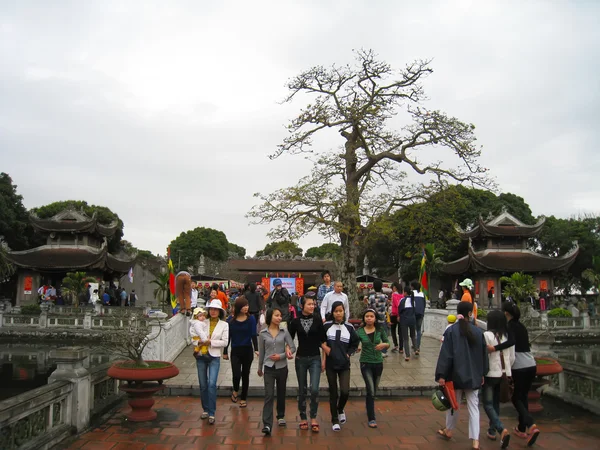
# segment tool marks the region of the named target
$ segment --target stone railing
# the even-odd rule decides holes
[[[570,329],[583,329],[583,317],[573,317],[569,318],[563,317],[548,317],[548,327],[551,329],[569,328]]]
[[[0,313],[0,317],[2,320],[0,324],[0,328],[10,326],[17,326],[38,327],[39,325],[40,316],[34,315],[8,315]]]
[[[600,375],[595,367],[574,362],[561,360],[561,364],[564,372],[551,376],[551,384],[544,388],[544,393],[561,398],[568,403],[574,404],[600,415]]]
[[[191,342],[191,338],[189,332],[189,319],[182,314],[178,314],[164,323],[155,322],[151,324],[151,339],[145,348],[143,354],[144,359],[149,360],[156,360],[172,362]]]
[[[86,428],[92,418],[100,414],[117,401],[119,401],[121,396],[117,388],[117,382],[106,375],[110,363],[89,370],[84,367],[84,362],[88,356],[87,351],[80,347],[69,347],[56,350],[53,356],[57,364],[57,369],[51,375],[47,385],[10,398],[0,402],[0,448],[4,450],[23,449],[49,449],[71,435],[79,432]]]

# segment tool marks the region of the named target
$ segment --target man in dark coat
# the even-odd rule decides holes
[[[270,292],[267,302],[267,308],[270,309],[274,307],[281,309],[282,313],[282,320],[281,325],[286,329],[290,319],[290,314],[289,309],[291,302],[291,297],[287,289],[283,287],[281,279],[278,278],[273,281],[274,290]]]

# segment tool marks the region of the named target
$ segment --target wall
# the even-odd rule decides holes
[[[189,318],[181,314],[178,314],[167,321],[152,326],[152,330],[150,335],[153,339],[148,344],[144,350],[143,355],[144,359],[149,360],[156,360],[173,362],[180,353],[192,342],[189,333]]]

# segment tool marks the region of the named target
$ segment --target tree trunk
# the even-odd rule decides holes
[[[341,277],[347,293],[349,300],[352,318],[358,318],[358,316],[362,310],[362,303],[358,296],[358,292],[356,282],[356,271],[359,249],[356,241],[356,237],[343,233],[340,233],[341,243]]]

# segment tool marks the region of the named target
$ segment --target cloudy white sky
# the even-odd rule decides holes
[[[286,156],[271,162],[267,157],[285,137],[284,125],[304,104],[281,105],[285,80],[314,65],[351,62],[353,48],[371,48],[397,69],[416,58],[432,58],[435,72],[426,82],[429,108],[443,110],[477,126],[476,134],[483,149],[482,161],[496,179],[502,191],[523,195],[535,214],[569,216],[585,212],[600,213],[600,75],[600,1],[450,1],[220,1],[24,1],[0,1],[0,170],[10,174],[29,208],[60,200],[79,199],[109,207],[125,221],[125,237],[138,247],[161,253],[180,232],[202,225],[224,231],[230,241],[246,247],[252,254],[266,244],[268,227],[250,226],[244,215],[254,203],[252,192],[269,192],[296,182],[311,166],[299,156]],[[300,242],[304,249],[323,242],[318,236],[308,236]]]

